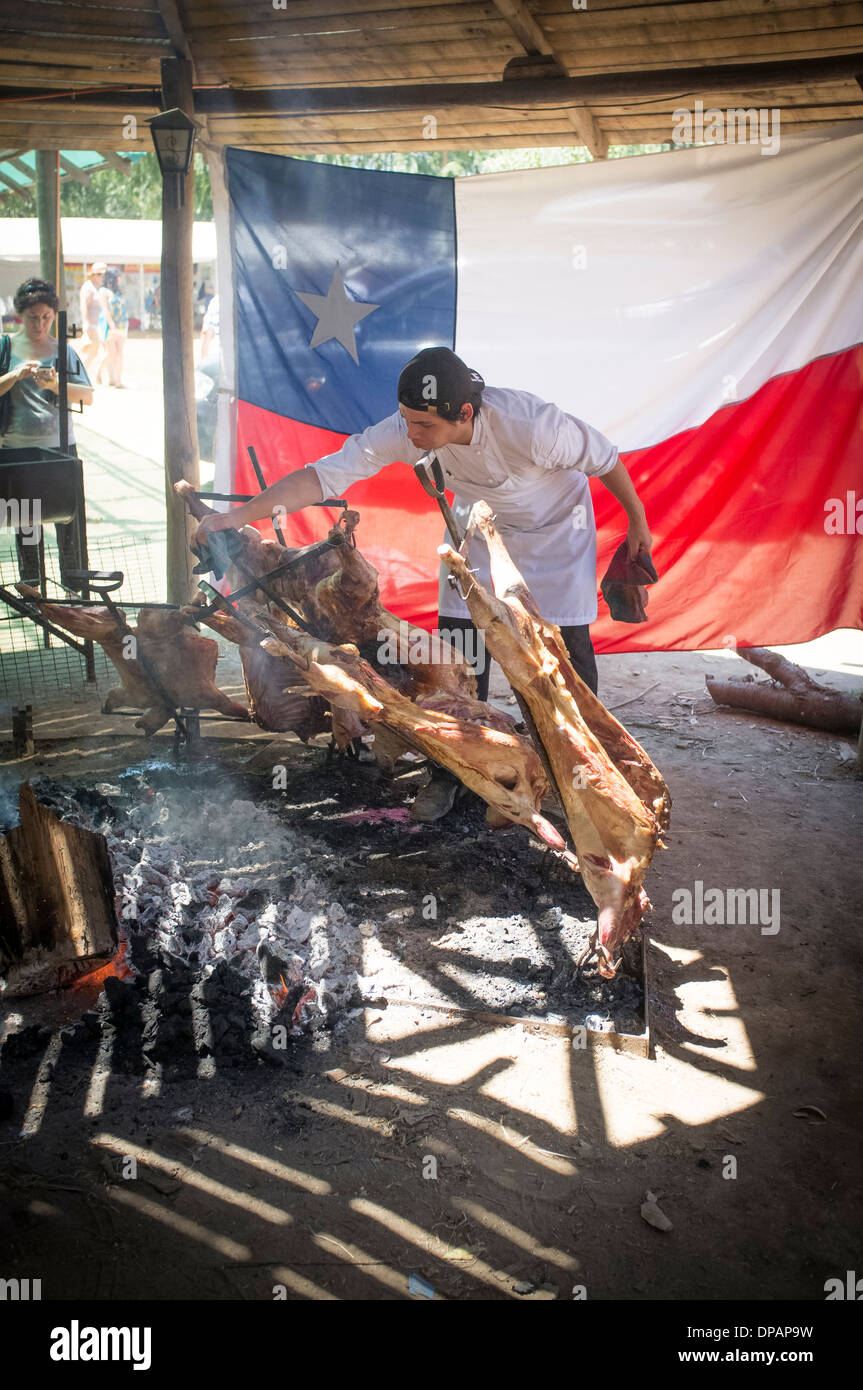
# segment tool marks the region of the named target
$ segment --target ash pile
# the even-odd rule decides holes
[[[417,771],[392,778],[351,758],[325,762],[320,749],[298,749],[290,764],[290,795],[268,791],[259,774],[205,763],[177,765],[151,760],[106,782],[74,786],[43,778],[32,782],[39,799],[64,820],[105,836],[110,859],[122,952],[105,974],[98,1003],[64,1034],[64,1042],[87,1041],[97,1034],[106,1064],[120,1071],[148,1071],[167,1080],[263,1061],[290,1066],[298,1044],[328,1049],[332,1032],[350,1027],[366,1008],[402,1003],[427,1008],[639,1034],[645,1027],[643,980],[637,951],[613,981],[575,965],[594,931],[595,908],[581,880],[521,829],[489,830],[481,802],[466,797],[446,819],[428,827],[409,820]]]
[[[97,1028],[112,1047],[113,1065],[126,1071],[154,1067],[176,1075],[207,1072],[206,1058],[219,1065],[247,1065],[256,1055],[278,1063],[286,1060],[291,1042],[353,1017],[362,1003],[358,982],[361,957],[358,928],[352,923],[357,904],[338,900],[314,864],[332,857],[311,838],[289,829],[274,810],[248,799],[248,789],[212,770],[187,774],[165,766],[132,770],[113,781],[72,787],[44,778],[33,783],[39,799],[65,821],[104,834],[110,856],[121,949],[114,969],[107,972],[96,1018],[92,1011],[83,1018],[81,1037]]]

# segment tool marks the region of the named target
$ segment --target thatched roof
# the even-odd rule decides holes
[[[213,141],[287,153],[355,152],[423,149],[432,131],[438,149],[584,144],[598,157],[612,144],[668,141],[673,109],[701,99],[708,107],[780,107],[784,132],[863,117],[863,91],[854,76],[863,72],[863,6],[812,0],[585,0],[505,0],[283,0],[259,0],[87,0],[32,0],[4,7],[0,83],[0,150],[45,148],[150,149],[145,117],[159,110],[160,61],[177,56],[192,60],[196,109]],[[121,117],[137,116],[137,134],[131,139]]]

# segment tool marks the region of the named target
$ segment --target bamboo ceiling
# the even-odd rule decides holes
[[[428,149],[430,136],[441,149],[584,145],[598,158],[613,144],[670,141],[673,109],[702,100],[707,107],[779,107],[783,132],[863,118],[863,64],[848,59],[863,52],[863,5],[810,0],[502,0],[240,0],[2,0],[0,7],[0,154],[35,148],[151,149],[145,118],[159,110],[160,60],[182,56],[192,62],[197,117],[213,142],[297,154]],[[590,88],[561,87],[561,80],[594,75]],[[732,81],[730,65],[756,65]],[[727,73],[693,73],[721,66]]]

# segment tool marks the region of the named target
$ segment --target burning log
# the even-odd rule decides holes
[[[0,992],[10,995],[39,993],[63,985],[109,961],[118,952],[112,871],[104,836],[63,822],[39,803],[29,783],[24,782],[19,793],[20,825],[0,837]]]
[[[496,530],[488,503],[478,502],[471,512],[470,530],[479,529],[489,550],[494,595],[475,582],[462,555],[446,544],[438,552],[458,580],[475,624],[484,631],[487,648],[529,707],[552,768],[576,849],[582,877],[598,908],[598,961],[600,973],[609,978],[616,972],[615,954],[635,931],[648,904],[642,881],[669,817],[671,801],[663,779],[642,748],[613,717],[573,670],[558,628],[542,619],[534,600]]]
[[[730,706],[775,719],[846,734],[859,734],[863,718],[863,702],[858,698],[817,682],[800,667],[767,648],[754,647],[747,649],[737,648],[737,655],[768,673],[772,678],[770,683],[757,681],[751,676],[720,681],[706,676],[707,691],[717,704]]]

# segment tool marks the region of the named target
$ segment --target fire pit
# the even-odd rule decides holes
[[[578,879],[538,842],[519,830],[489,831],[479,801],[432,827],[410,822],[407,809],[419,774],[413,769],[391,781],[372,764],[345,758],[328,764],[323,749],[298,747],[285,770],[285,790],[272,790],[239,762],[249,744],[220,744],[220,762],[178,766],[152,758],[105,781],[71,785],[42,778],[33,783],[40,800],[66,821],[105,835],[114,876],[121,954],[78,987],[102,983],[98,1012],[85,1015],[81,1029],[99,1028],[110,1041],[114,1068],[172,1076],[202,1075],[215,1067],[289,1062],[298,1045],[322,1046],[365,1008],[408,1002],[424,1008],[516,1021],[559,1032],[586,1028],[592,1041],[647,1040],[640,950],[635,944],[614,981],[575,967],[593,928],[592,902]]]

